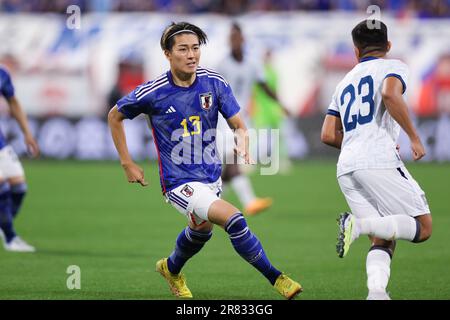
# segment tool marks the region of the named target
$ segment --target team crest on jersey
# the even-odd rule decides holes
[[[212,94],[213,93],[210,92],[206,93],[200,94],[200,101],[202,109],[209,111],[213,103],[213,99]]]
[[[181,192],[183,195],[187,197],[191,197],[192,196],[194,192],[193,188],[188,185],[186,185],[182,188]]]

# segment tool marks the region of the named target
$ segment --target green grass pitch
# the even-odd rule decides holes
[[[24,163],[29,183],[29,193],[16,223],[17,232],[39,250],[33,254],[7,253],[0,247],[0,299],[173,299],[164,280],[154,270],[156,261],[172,252],[175,239],[186,223],[186,219],[165,202],[160,192],[157,163],[142,163],[151,186],[144,188],[127,182],[118,162],[84,162],[28,161]],[[274,197],[274,206],[263,214],[246,219],[252,230],[260,239],[272,263],[305,286],[300,299],[364,299],[366,295],[365,257],[369,246],[368,240],[362,238],[355,242],[346,259],[339,259],[334,251],[337,228],[335,220],[339,212],[348,209],[337,184],[334,162],[309,161],[297,163],[288,175],[263,176],[251,175],[258,195]],[[448,247],[450,240],[450,164],[408,164],[410,171],[426,192],[433,215],[434,226],[433,235],[429,241],[421,244],[399,242],[393,261],[389,289],[392,299],[450,299],[450,251]],[[235,253],[224,231],[216,228],[212,240],[183,268],[195,299],[282,299],[265,279]],[[67,269],[71,264],[81,267],[81,290],[70,290],[66,288]],[[230,190],[224,196],[239,207],[235,196]]]

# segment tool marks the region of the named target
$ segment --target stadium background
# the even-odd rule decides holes
[[[186,1],[132,1],[110,0],[82,1],[39,1],[1,0],[0,5],[0,60],[11,72],[17,95],[27,113],[42,152],[41,160],[28,161],[19,128],[8,116],[6,103],[0,100],[0,126],[23,161],[31,190],[16,226],[20,234],[38,247],[38,254],[27,256],[0,252],[0,299],[91,299],[170,299],[164,283],[151,272],[153,261],[170,252],[176,235],[185,221],[160,198],[156,162],[142,163],[152,184],[149,190],[126,184],[117,159],[106,122],[106,114],[117,98],[133,89],[137,85],[164,72],[169,67],[158,45],[162,29],[172,21],[189,21],[203,28],[209,36],[209,44],[203,48],[201,66],[213,68],[229,53],[228,34],[232,21],[241,23],[245,35],[247,54],[260,61],[267,50],[272,50],[280,100],[294,115],[283,123],[282,132],[293,167],[281,175],[267,176],[251,175],[256,190],[275,199],[274,208],[249,221],[264,242],[271,257],[305,284],[305,299],[364,299],[364,254],[368,244],[359,240],[352,255],[344,261],[338,261],[334,254],[335,216],[347,207],[335,181],[335,164],[337,152],[319,142],[321,123],[337,82],[355,63],[350,34],[353,25],[372,14],[365,10],[373,3],[381,8],[381,19],[387,23],[393,47],[390,56],[405,61],[410,67],[408,101],[412,115],[427,149],[427,155],[420,164],[411,164],[411,170],[427,193],[434,217],[435,233],[431,241],[421,245],[400,244],[394,265],[391,287],[393,299],[450,299],[450,278],[445,271],[450,255],[444,244],[449,241],[448,192],[450,177],[450,1],[330,1],[228,1],[208,0]],[[215,240],[187,268],[188,278],[200,299],[276,299],[274,292],[261,290],[263,280],[235,257],[224,235],[216,231]],[[155,160],[156,152],[145,119],[125,123],[130,151],[136,160]],[[70,291],[65,286],[67,265],[81,265],[83,290]],[[206,265],[211,278],[222,270],[236,270],[236,274],[212,284],[203,282],[195,270]],[[80,28],[68,29],[73,12],[67,13],[69,5],[77,5],[81,10]],[[399,140],[401,155],[407,161],[411,158],[407,138],[402,134]],[[230,192],[225,196],[237,204],[235,195]],[[214,291],[225,282],[226,292]],[[242,274],[250,283],[242,284]],[[410,289],[410,281],[418,288]]]

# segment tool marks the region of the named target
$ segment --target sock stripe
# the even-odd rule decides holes
[[[193,243],[197,244],[204,243],[210,239],[212,235],[212,232],[205,233],[197,232],[193,230],[189,227],[186,227],[184,232],[187,239]],[[196,237],[198,238],[193,238],[192,236]]]
[[[251,264],[254,264],[255,263],[262,258],[262,252],[263,252],[261,248],[258,253],[254,258],[249,260],[248,262]]]
[[[12,193],[25,193],[27,190],[27,184],[25,183],[20,183],[18,184],[12,185],[11,184],[10,189]]]
[[[415,218],[416,226],[416,232],[413,240],[411,241],[414,243],[418,243],[420,240],[421,227],[420,222],[416,219]]]
[[[8,183],[4,182],[5,183],[0,183],[0,194],[2,194],[10,191],[11,189],[10,190],[10,185]]]
[[[230,233],[230,239],[236,239],[240,238],[244,236],[249,232],[249,228],[247,227],[246,226],[243,230],[235,233]]]
[[[202,232],[194,230],[189,227],[186,227],[189,229],[189,233],[192,235],[203,238],[208,238],[212,235],[212,231],[206,232]]]
[[[388,248],[381,246],[376,245],[372,246],[369,250],[369,252],[375,250],[380,250],[386,252],[389,256],[391,260],[393,256],[393,252]]]
[[[243,216],[241,213],[236,213],[229,219],[225,226],[225,230],[228,232],[231,227],[238,221],[245,218]]]

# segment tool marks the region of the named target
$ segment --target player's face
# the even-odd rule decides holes
[[[175,36],[175,42],[171,50],[166,52],[166,56],[170,63],[171,69],[177,72],[188,74],[192,74],[196,72],[199,62],[201,53],[199,41],[198,36],[190,33],[188,34],[181,34]]]
[[[232,28],[230,35],[230,44],[233,51],[237,51],[241,50],[244,40],[242,33],[238,30],[234,28]]]

